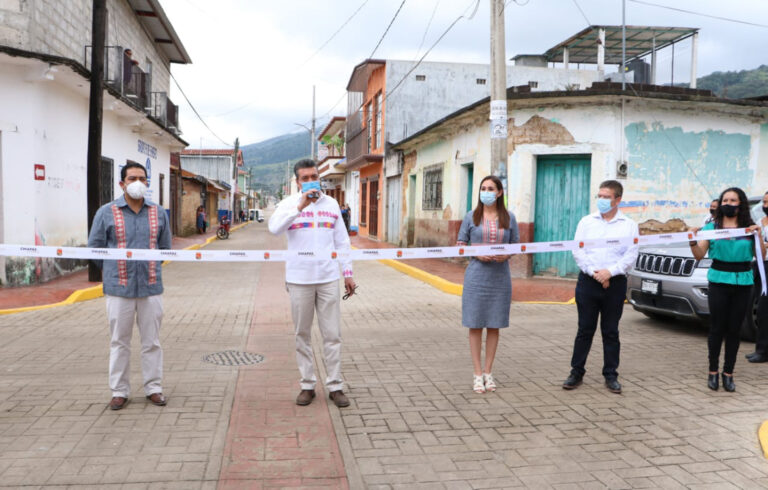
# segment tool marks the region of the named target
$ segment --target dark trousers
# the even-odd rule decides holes
[[[583,273],[579,273],[575,294],[578,313],[578,329],[574,344],[571,374],[581,377],[585,372],[585,366],[596,330],[599,316],[603,345],[603,376],[607,379],[614,379],[618,376],[617,369],[619,365],[620,346],[618,325],[623,312],[623,304],[626,296],[627,282],[626,276],[615,276],[611,278],[609,288],[604,288],[598,281]]]
[[[758,319],[758,330],[756,342],[756,352],[762,355],[768,355],[768,296],[760,296],[758,303],[758,309],[757,313]]]
[[[731,374],[733,372],[740,343],[740,330],[752,297],[752,285],[741,286],[709,282],[708,288],[708,301],[710,313],[710,329],[708,339],[709,361],[709,371],[714,372],[718,371],[720,353],[723,342],[725,339],[725,353],[723,367],[723,372]]]

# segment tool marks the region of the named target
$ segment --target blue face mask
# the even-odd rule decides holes
[[[310,182],[306,182],[302,183],[302,193],[304,193],[311,190],[321,191],[321,187],[319,181],[312,181]],[[311,197],[319,197],[319,191],[318,193],[314,193],[314,195],[309,196]]]
[[[492,205],[497,200],[497,196],[496,192],[490,191],[481,191],[480,194],[480,199],[483,204],[488,205]]]
[[[602,214],[606,214],[610,212],[613,208],[611,205],[611,199],[603,198],[598,198],[597,201],[597,207],[600,213]]]

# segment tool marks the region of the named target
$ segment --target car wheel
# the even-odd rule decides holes
[[[760,296],[760,291],[758,288],[754,288],[754,294],[741,328],[741,339],[748,341],[755,341],[757,337],[758,323],[758,307]]]

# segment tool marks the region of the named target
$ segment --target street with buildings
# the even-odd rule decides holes
[[[350,241],[357,249],[466,247],[458,232],[473,209],[486,209],[488,222],[500,223],[497,205],[512,211],[517,229],[488,232],[488,244],[506,233],[523,243],[571,241],[583,216],[637,223],[634,239],[701,228],[711,205],[727,187],[743,188],[754,222],[768,214],[768,74],[766,65],[754,70],[752,92],[739,95],[736,86],[702,88],[701,59],[719,54],[710,19],[682,16],[679,23],[590,22],[577,0],[578,24],[548,24],[534,52],[505,51],[504,18],[525,8],[528,1],[478,0],[440,34],[432,20],[450,7],[436,2],[418,50],[380,49],[406,2],[390,18],[357,19],[334,7],[332,20],[311,19],[317,30],[339,29],[313,53],[291,51],[316,45],[297,34],[317,2],[305,2],[277,31],[268,30],[267,2],[178,3],[158,0],[0,0],[0,489],[260,489],[283,488],[394,489],[601,488],[768,489],[768,350],[749,363],[743,357],[758,336],[758,294],[747,307],[732,394],[707,388],[707,368],[710,271],[749,275],[746,259],[725,267],[683,245],[642,249],[617,270],[578,265],[570,252],[520,253],[510,258],[511,298],[510,327],[502,331],[494,372],[497,392],[473,392],[473,366],[461,312],[466,257],[354,262],[355,294],[341,302],[343,390],[352,403],[340,409],[321,382],[310,405],[300,407],[294,324],[283,262],[167,262],[159,282],[155,262],[119,260],[113,280],[144,292],[120,297],[129,303],[164,294],[155,304],[164,354],[154,354],[155,392],[141,393],[139,329],[134,333],[130,375],[134,388],[125,405],[110,405],[124,393],[111,385],[110,327],[100,274],[85,258],[61,252],[67,247],[87,248],[97,209],[112,202],[96,242],[127,249],[124,216],[131,217],[127,241],[149,238],[149,248],[281,251],[287,238],[269,233],[267,220],[284,197],[301,204],[298,160],[314,159],[324,209],[287,209],[283,231],[307,232],[299,254],[328,249],[310,233],[335,231],[334,255]],[[584,378],[567,387],[579,318],[574,291],[580,274],[599,292],[600,270],[629,282],[621,323],[620,387],[607,390],[616,373],[602,374],[602,339],[596,335]],[[471,22],[481,5],[490,8],[491,59],[428,55],[456,24]],[[326,113],[315,105],[315,84],[325,83],[331,69],[341,97]],[[364,24],[365,36],[344,43],[365,49],[328,56],[334,36]],[[293,104],[312,86],[311,120],[297,124]],[[327,376],[322,338],[314,327],[313,349],[318,380]],[[309,148],[284,148],[297,126],[307,130]],[[270,140],[244,133],[253,121],[270,128]],[[765,25],[703,15],[747,29]],[[206,130],[183,133],[185,117]],[[498,189],[480,189],[490,175],[499,177]],[[217,64],[235,50],[248,59]],[[505,191],[497,200],[483,201],[482,192]],[[147,267],[147,284],[128,272]],[[5,252],[5,246],[23,247],[24,257]],[[390,21],[372,52],[376,30]],[[265,63],[262,51],[285,59]],[[192,104],[219,97],[201,111]],[[266,33],[275,37],[268,43],[253,40]]]
[[[583,386],[572,392],[563,390],[576,324],[576,306],[513,302],[510,328],[502,332],[495,373],[499,391],[477,395],[471,389],[471,363],[461,316],[461,300],[376,261],[356,264],[357,294],[342,304],[343,372],[352,406],[339,410],[321,389],[315,402],[304,408],[294,404],[298,383],[288,296],[283,286],[284,272],[281,263],[171,263],[165,266],[165,319],[161,334],[165,355],[165,407],[152,406],[138,392],[121,412],[107,410],[107,333],[104,298],[46,310],[0,316],[0,486],[14,488],[338,488],[365,489],[582,488],[766,488],[768,467],[762,455],[756,432],[763,419],[768,367],[739,362],[737,393],[711,392],[706,386],[706,330],[695,324],[653,321],[626,307],[621,326],[623,395],[611,394],[602,384],[600,351],[593,349]],[[213,249],[270,249],[284,244],[256,222],[207,247]],[[314,334],[316,357],[322,360],[320,335]],[[133,366],[139,365],[138,338],[134,337]],[[217,355],[231,350],[252,355]],[[140,373],[134,368],[133,381],[140,385]],[[237,366],[238,359],[254,364]]]

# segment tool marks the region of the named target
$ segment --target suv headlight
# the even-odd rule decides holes
[[[706,258],[699,261],[698,262],[696,266],[698,268],[710,268],[712,263],[712,259]]]

